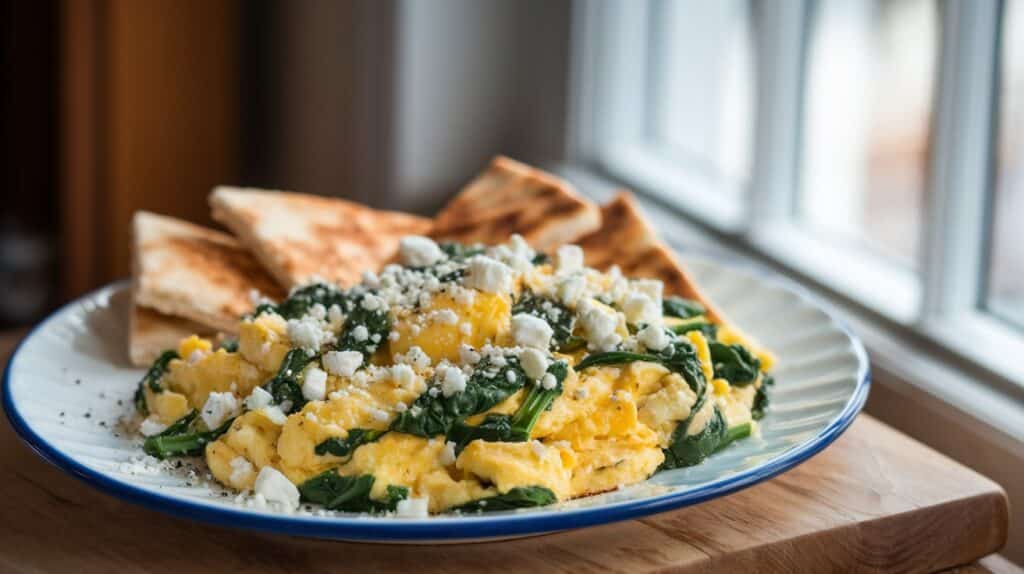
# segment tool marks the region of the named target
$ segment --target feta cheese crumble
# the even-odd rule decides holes
[[[268,406],[273,402],[273,398],[271,394],[261,387],[256,387],[245,401],[246,408],[250,410],[258,410]]]
[[[357,351],[329,351],[323,357],[323,364],[328,373],[336,376],[345,377],[351,377],[363,363],[363,354]]]
[[[652,324],[646,326],[637,333],[637,340],[646,348],[655,351],[661,351],[670,343],[670,339],[664,328],[659,325]]]
[[[549,361],[545,354],[536,349],[529,348],[522,351],[519,356],[520,362],[524,372],[531,380],[538,381],[547,374],[547,369],[549,365]]]
[[[480,254],[470,259],[466,274],[463,279],[466,286],[488,293],[502,293],[511,291],[512,277],[512,270],[504,264],[492,258]]]
[[[223,422],[237,413],[240,407],[239,402],[233,393],[227,392],[211,392],[208,396],[207,400],[201,410],[201,417],[208,429],[214,429],[220,426]]]
[[[409,389],[412,387],[415,382],[416,377],[412,367],[406,364],[395,364],[390,369],[392,380],[396,386]]]
[[[167,425],[161,423],[153,418],[146,418],[141,424],[139,430],[142,435],[148,437],[158,434],[166,429]]]
[[[410,235],[402,238],[399,245],[399,254],[402,264],[411,267],[424,267],[432,265],[445,257],[444,253],[437,244],[429,238],[421,236]]]
[[[544,320],[531,314],[520,313],[513,316],[511,320],[513,338],[517,346],[529,347],[546,350],[548,349],[553,333],[552,327]]]
[[[467,380],[465,375],[460,369],[453,367],[443,367],[439,368],[441,384],[441,392],[446,398],[465,390]]]
[[[257,495],[261,495],[267,502],[277,503],[288,509],[294,509],[299,506],[300,494],[297,488],[282,473],[270,466],[264,466],[258,474],[255,481],[254,490]]]
[[[229,479],[231,483],[236,484],[245,481],[254,470],[252,463],[242,456],[238,456],[231,460],[229,464],[232,469]]]
[[[310,367],[305,374],[302,386],[302,394],[305,399],[309,401],[317,401],[324,400],[326,393],[327,373],[319,368],[315,367]]]
[[[401,518],[426,518],[430,515],[428,511],[429,505],[429,497],[423,497],[421,498],[408,498],[398,501],[396,508],[396,515]]]
[[[573,245],[563,245],[556,250],[555,259],[555,268],[558,273],[566,274],[582,270],[584,258],[583,250],[579,246]]]

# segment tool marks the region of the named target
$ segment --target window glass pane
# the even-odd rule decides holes
[[[652,87],[648,109],[647,133],[665,152],[686,166],[709,174],[742,181],[749,178],[752,160],[753,108],[753,62],[750,6],[747,0],[674,0],[654,2],[652,11],[653,57],[650,63]]]
[[[812,3],[805,65],[804,110],[797,220],[832,240],[868,247],[903,265],[916,267],[926,176],[931,110],[935,85],[940,21],[936,2],[927,0],[822,0]]]
[[[1024,227],[1021,223],[1024,218],[1024,0],[1007,0],[1004,4],[1001,56],[1000,85],[996,150],[995,196],[993,203],[993,230],[988,305],[991,310],[1019,324],[1024,326]]]

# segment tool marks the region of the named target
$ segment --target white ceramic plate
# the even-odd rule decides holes
[[[143,371],[129,366],[126,350],[130,299],[126,282],[109,285],[62,308],[36,328],[14,353],[6,371],[3,392],[4,408],[14,428],[31,448],[52,463],[112,495],[176,515],[229,526],[336,539],[419,543],[500,538],[544,533],[638,517],[715,498],[765,480],[799,464],[827,446],[846,429],[864,404],[870,383],[868,359],[858,339],[797,286],[755,271],[702,260],[687,260],[689,268],[712,300],[738,325],[778,355],[770,409],[761,423],[761,436],[738,442],[698,466],[659,473],[644,483],[610,493],[536,509],[468,516],[443,516],[417,520],[338,513],[326,517],[304,512],[284,514],[236,503],[233,495],[187,470],[170,468],[154,472],[150,466],[135,463],[141,454],[140,441],[119,427],[119,420],[132,410],[132,396]]]

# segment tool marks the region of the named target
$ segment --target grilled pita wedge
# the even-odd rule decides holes
[[[496,244],[506,241],[511,234],[517,233],[523,236],[530,245],[539,250],[547,250],[561,244],[570,243],[600,227],[600,211],[596,205],[579,196],[568,183],[548,173],[499,155],[493,160],[486,170],[469,183],[436,217],[431,234],[435,239],[470,243]]]
[[[131,362],[137,366],[149,366],[165,350],[176,349],[180,340],[194,334],[202,336],[211,336],[215,331],[209,327],[184,319],[163,314],[137,305],[133,305],[130,320],[129,345],[129,354]]]
[[[659,279],[663,282],[666,294],[680,296],[698,301],[706,307],[708,319],[716,323],[723,323],[723,317],[703,294],[666,245],[659,240],[654,230],[643,216],[631,193],[621,191],[616,197],[601,208],[602,224],[598,230],[576,242],[584,251],[587,265],[602,270],[617,264],[627,277]]]
[[[252,290],[274,299],[281,298],[285,293],[260,266],[254,257],[229,235],[179,220],[146,212],[137,212],[133,221],[134,242],[133,247],[134,303],[170,315],[187,319],[217,329],[229,332],[236,330],[238,319],[253,309]]]
[[[307,282],[315,277],[347,286],[358,283],[364,271],[378,269],[396,255],[400,238],[409,234],[425,235],[430,227],[430,220],[405,213],[376,210],[344,200],[294,193],[220,186],[209,195],[214,218],[224,224],[249,248],[280,283],[289,287]]]

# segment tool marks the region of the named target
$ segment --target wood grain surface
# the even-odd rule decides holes
[[[231,530],[173,518],[106,496],[42,461],[21,444],[5,420],[0,425],[0,572],[247,572],[466,572],[470,571],[565,572],[832,572],[865,571],[933,572],[969,564],[1000,549],[1007,539],[1007,500],[997,484],[863,414],[836,443],[806,463],[773,480],[714,501],[641,519],[529,539],[455,546],[397,546],[320,541]],[[0,340],[0,356],[5,357],[13,339]],[[976,565],[963,572],[986,572],[985,567]]]

